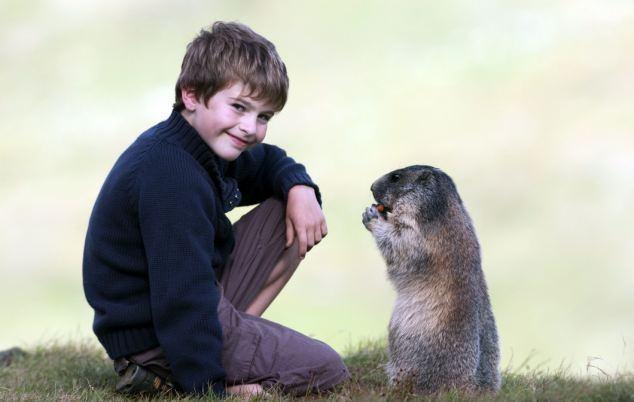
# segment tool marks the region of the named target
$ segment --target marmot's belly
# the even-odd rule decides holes
[[[433,293],[421,290],[413,294],[399,294],[396,299],[390,323],[390,331],[396,331],[406,336],[432,336],[436,333],[443,330],[443,322],[444,310]]]

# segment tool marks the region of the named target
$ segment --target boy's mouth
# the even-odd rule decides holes
[[[230,138],[234,144],[241,148],[246,148],[250,143],[236,136],[229,133],[226,134],[230,137]]]

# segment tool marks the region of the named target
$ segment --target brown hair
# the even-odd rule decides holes
[[[266,100],[277,111],[281,110],[286,102],[289,83],[285,66],[272,43],[243,24],[232,22],[227,23],[219,21],[213,24],[210,30],[201,30],[199,34],[187,47],[175,89],[176,100],[173,108],[181,112],[185,107],[181,97],[181,88],[186,88],[194,91],[198,99],[203,99],[205,103],[216,93],[237,81],[242,81],[250,92],[248,96],[261,100]]]

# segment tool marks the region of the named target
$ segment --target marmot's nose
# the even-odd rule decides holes
[[[374,199],[378,201],[379,197],[379,192],[380,194],[379,188],[379,184],[378,186],[376,182],[372,184],[370,189]]]
[[[378,187],[377,182],[374,182],[371,186],[370,190],[374,197],[376,198],[377,196]]]

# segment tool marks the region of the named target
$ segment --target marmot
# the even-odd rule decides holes
[[[388,343],[389,360],[386,369],[391,386],[412,386],[415,392],[432,392],[454,388],[469,392],[497,391],[500,386],[498,335],[481,266],[480,247],[470,218],[451,178],[436,167],[416,165],[397,170],[383,176],[372,184],[371,191],[378,204],[366,208],[362,218],[364,225],[372,234],[387,264],[388,275],[397,293],[395,304],[389,326]]]

